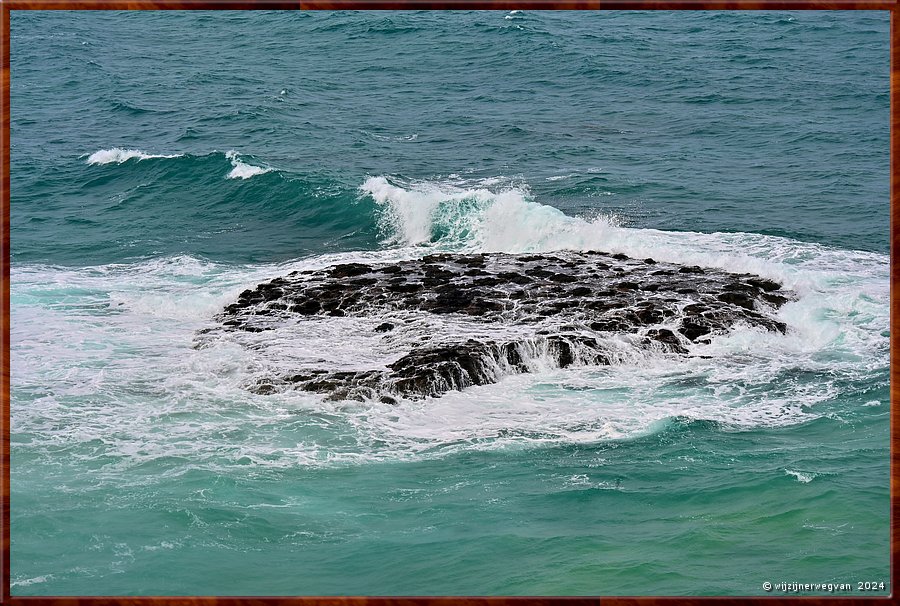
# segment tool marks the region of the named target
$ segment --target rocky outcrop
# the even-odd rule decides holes
[[[358,370],[307,368],[260,379],[250,388],[262,394],[292,388],[321,393],[332,399],[379,399],[390,403],[398,398],[420,398],[498,381],[504,375],[531,371],[537,358],[558,367],[609,364],[609,335],[631,335],[637,347],[675,355],[688,355],[692,343],[703,343],[741,323],[784,334],[787,326],[774,317],[774,311],[795,296],[776,282],[756,276],[694,266],[681,266],[648,259],[633,259],[621,254],[559,252],[550,254],[434,254],[415,260],[386,264],[346,263],[315,271],[293,272],[245,291],[217,317],[220,327],[200,331],[197,342],[199,348],[230,334],[275,331],[287,320],[326,321],[330,317],[372,317],[373,331],[396,344],[401,328],[437,315],[483,324],[488,335],[493,327],[519,327],[516,338],[501,330],[492,338],[448,338],[426,345],[410,341],[406,353],[379,368]]]

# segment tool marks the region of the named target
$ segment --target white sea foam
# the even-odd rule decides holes
[[[407,135],[394,136],[384,135],[363,130],[362,132],[374,140],[385,142],[408,142],[418,140],[418,133]]]
[[[10,582],[10,588],[15,587],[25,587],[30,585],[44,583],[54,578],[54,575],[50,574],[48,575],[44,575],[28,578],[12,579]]]
[[[174,154],[170,155],[158,154],[149,154],[140,150],[117,148],[98,150],[86,159],[87,164],[98,165],[116,163],[120,164],[133,159],[140,161],[150,159],[167,159],[183,157],[185,154]],[[275,170],[270,167],[262,167],[248,164],[242,161],[239,152],[230,149],[225,155],[232,165],[232,170],[228,173],[227,178],[232,179],[248,179],[254,176],[267,173]]]
[[[230,179],[248,179],[254,176],[267,173],[273,170],[271,167],[261,167],[247,164],[241,161],[240,156],[235,150],[226,151],[226,158],[229,159],[233,168],[226,177]]]
[[[437,184],[394,185],[384,178],[372,178],[363,187],[380,205],[394,247],[368,252],[332,254],[275,265],[229,266],[183,256],[142,262],[77,268],[16,264],[12,269],[13,432],[32,437],[34,448],[88,445],[71,451],[74,458],[109,457],[102,471],[121,480],[120,470],[151,461],[184,458],[170,473],[179,474],[196,465],[211,468],[250,464],[261,468],[352,464],[371,460],[432,457],[463,449],[513,448],[531,444],[581,443],[630,438],[661,430],[674,418],[711,420],[733,430],[790,425],[820,416],[817,406],[836,397],[846,382],[884,380],[888,359],[888,256],[750,234],[685,234],[621,227],[608,218],[579,219],[534,202],[526,190],[505,182],[507,190]],[[740,326],[706,345],[692,345],[691,356],[672,356],[640,350],[629,335],[608,336],[613,366],[556,368],[538,346],[525,357],[533,373],[502,377],[500,382],[417,402],[326,402],[315,394],[294,392],[259,397],[244,389],[250,382],[315,360],[337,368],[378,368],[401,354],[393,334],[408,338],[479,337],[486,331],[499,338],[528,338],[528,326],[486,326],[452,316],[426,316],[421,324],[397,322],[396,333],[376,334],[373,329],[382,318],[319,318],[261,333],[246,333],[199,350],[192,347],[198,330],[216,325],[213,316],[247,287],[294,270],[315,269],[342,262],[378,263],[413,258],[440,248],[455,250],[538,250],[593,248],[643,257],[754,272],[785,281],[801,295],[777,312],[789,328],[785,336]]]
[[[90,155],[87,159],[87,164],[98,165],[116,163],[120,164],[132,159],[143,160],[157,158],[174,158],[181,157],[181,154],[168,155],[158,154],[148,154],[140,150],[117,148],[99,150]]]
[[[811,473],[807,473],[801,472],[785,469],[785,473],[795,478],[798,482],[803,483],[809,483],[815,478],[815,474]]]
[[[381,176],[368,178],[360,188],[363,193],[372,197],[383,209],[381,222],[392,243],[410,246],[427,244],[460,251],[533,252],[556,250],[600,250],[642,258],[650,257],[677,263],[719,268],[735,272],[750,272],[782,281],[790,288],[804,288],[823,271],[831,275],[864,267],[883,268],[885,256],[875,253],[832,249],[822,245],[803,243],[784,238],[743,233],[672,232],[653,229],[625,228],[616,215],[602,214],[589,218],[572,217],[555,208],[535,202],[526,186],[501,180],[502,187],[493,191],[483,180],[474,187],[461,186],[460,181],[397,183]]]

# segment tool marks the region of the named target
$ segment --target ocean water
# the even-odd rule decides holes
[[[889,594],[888,208],[888,12],[88,12],[12,11],[11,18],[12,419],[11,586],[13,595],[798,595],[764,591],[763,583],[847,583],[839,594],[861,595],[860,581]],[[680,357],[635,352],[612,366],[553,368],[423,400],[386,403],[329,401],[310,393],[255,395],[244,387],[277,362],[231,344],[194,350],[193,340],[241,291],[291,271],[342,262],[408,259],[439,251],[551,251],[598,250],[757,274],[782,282],[799,296],[778,311],[785,336],[739,327]],[[372,341],[336,318],[315,336],[332,357],[352,363]]]

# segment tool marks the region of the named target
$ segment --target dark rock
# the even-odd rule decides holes
[[[705,304],[696,303],[685,306],[682,311],[686,314],[690,315],[701,314],[711,309]]]
[[[447,391],[461,389],[474,385],[481,385],[494,381],[489,380],[492,373],[486,361],[493,358],[494,348],[498,354],[499,350],[493,343],[482,343],[472,340],[459,345],[429,348],[417,348],[387,367],[393,371],[389,379],[398,393],[408,395],[413,394],[421,397],[428,396],[436,396]]]
[[[391,284],[387,286],[387,290],[391,292],[404,293],[409,293],[418,291],[422,289],[423,285],[419,283],[410,283],[405,283]]]
[[[568,291],[568,295],[574,297],[582,297],[591,294],[592,291],[589,287],[580,286]]]
[[[500,302],[495,300],[483,298],[476,298],[463,310],[466,314],[474,316],[482,316],[491,312],[497,312],[501,311],[506,307]]]
[[[438,262],[444,262],[453,259],[453,255],[446,253],[441,253],[437,254],[433,254],[427,255],[421,258],[421,262],[425,264],[430,264]]]
[[[665,315],[662,310],[651,305],[640,308],[636,311],[634,313],[640,323],[644,325],[658,323],[665,319]]]
[[[323,289],[327,292],[335,292],[348,290],[353,288],[352,284],[348,282],[336,282],[332,283],[323,285]],[[401,281],[405,278],[400,278]]]
[[[723,290],[730,291],[742,291],[750,293],[754,293],[758,290],[757,287],[753,286],[749,284],[738,282],[733,282],[723,285]]]
[[[290,308],[291,312],[307,315],[313,315],[320,311],[321,307],[320,303],[315,300],[307,300],[299,304],[292,305]]]
[[[761,295],[762,298],[777,308],[788,302],[788,298],[783,296],[766,292]]]
[[[363,264],[355,263],[351,263],[349,264],[340,264],[331,268],[329,275],[333,278],[342,278],[362,275],[371,272],[371,267]]]
[[[577,277],[569,274],[562,273],[547,275],[549,280],[560,283],[571,283],[577,281],[578,279]]]
[[[718,300],[752,310],[754,307],[754,299],[746,294],[741,292],[725,292],[717,296]]]
[[[455,276],[454,272],[441,268],[437,266],[430,265],[424,267],[424,273],[426,277],[433,278],[440,280],[447,280],[452,278]]]
[[[524,271],[525,274],[538,278],[546,278],[554,274],[551,272],[543,269],[539,267],[534,267],[536,268],[531,268]]]
[[[681,354],[688,353],[688,350],[682,345],[681,340],[677,335],[670,330],[662,328],[663,329],[650,329],[646,334],[646,336],[655,341],[662,344],[670,351]]]
[[[533,282],[533,280],[521,273],[513,272],[501,272],[496,275],[501,280],[520,285],[524,284],[528,284]]]
[[[679,269],[679,273],[692,274],[702,274],[706,273],[701,267],[697,266],[686,266]]]
[[[485,278],[480,278],[474,281],[473,284],[479,286],[495,286],[504,283],[504,281],[498,277],[487,277]]]
[[[695,341],[699,338],[710,333],[711,329],[703,320],[695,316],[686,318],[682,322],[679,332],[691,341]]]
[[[471,255],[435,254],[421,259],[382,264],[346,263],[323,270],[290,273],[244,291],[216,317],[220,326],[197,331],[194,347],[202,348],[219,339],[235,339],[253,351],[266,348],[259,340],[245,341],[244,334],[278,330],[286,323],[329,322],[328,316],[368,317],[376,320],[378,334],[394,330],[398,313],[409,327],[434,315],[448,316],[441,323],[466,322],[461,334],[493,335],[468,340],[413,330],[393,334],[388,352],[402,347],[393,362],[376,370],[350,371],[319,368],[295,368],[281,376],[263,377],[247,388],[263,395],[294,388],[322,394],[329,399],[368,399],[394,404],[398,398],[420,398],[498,381],[504,374],[526,372],[534,365],[524,356],[544,349],[558,367],[610,363],[603,343],[610,333],[629,333],[637,345],[684,355],[687,342],[701,343],[726,332],[738,322],[775,332],[786,332],[786,325],[768,314],[795,296],[775,282],[756,276],[679,265],[647,259],[636,262],[621,254],[563,252],[520,256],[499,253]],[[505,330],[491,330],[495,326],[532,327],[530,334],[512,341]],[[485,326],[481,332],[468,329],[474,323]],[[670,321],[678,331],[658,326]]]
[[[596,299],[594,300],[589,300],[584,302],[584,306],[588,309],[602,312],[607,310],[620,308],[622,305],[607,299]]]
[[[549,349],[552,355],[556,358],[558,366],[561,368],[565,368],[571,365],[575,360],[573,349],[571,344],[564,339],[551,337],[548,341]]]
[[[602,332],[619,332],[625,330],[627,326],[626,322],[620,318],[610,318],[591,323],[590,326],[591,330]]]
[[[275,386],[269,383],[260,383],[251,387],[251,391],[259,395],[270,395],[277,392]]]
[[[472,256],[462,256],[458,258],[458,263],[465,266],[472,267],[484,267],[485,263],[485,255],[474,255]]]
[[[376,284],[379,281],[375,278],[358,278],[349,282],[350,285],[359,286],[367,286]]]
[[[425,309],[433,313],[442,314],[456,312],[468,306],[471,302],[472,298],[467,292],[461,289],[452,287],[448,287],[438,291],[436,297],[431,301],[425,305]]]
[[[780,284],[772,280],[762,278],[752,277],[746,280],[747,283],[768,292],[778,290],[782,287]]]

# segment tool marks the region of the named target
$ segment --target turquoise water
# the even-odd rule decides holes
[[[12,86],[12,461],[12,595],[102,594],[585,595],[767,595],[762,583],[841,583],[884,582],[889,593],[888,405],[888,14],[884,12],[460,12],[454,13],[12,12]],[[193,337],[244,289],[290,271],[352,260],[392,260],[435,251],[599,250],[754,273],[779,280],[799,295],[777,313],[789,331],[780,336],[739,327],[679,359],[634,351],[615,366],[551,369],[423,401],[330,403],[308,393],[256,396],[244,387],[280,360],[231,345],[193,350]],[[329,355],[350,363],[369,342],[336,319],[317,338],[332,339]]]

